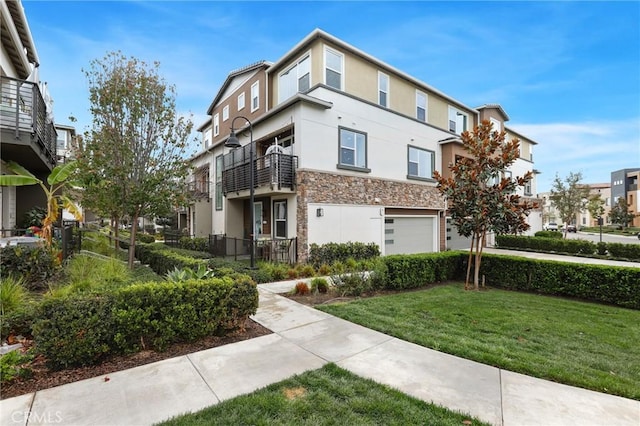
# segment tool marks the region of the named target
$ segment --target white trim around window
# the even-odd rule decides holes
[[[306,91],[310,88],[311,82],[311,52],[309,51],[296,60],[295,62],[278,75],[278,103],[280,103],[297,93]]]
[[[389,91],[390,81],[388,75],[378,71],[378,105],[385,107],[389,107]]]
[[[237,110],[239,111],[245,108],[245,92],[243,92],[237,96]]]
[[[448,111],[448,129],[449,131],[459,135],[468,130],[469,122],[469,117],[467,113],[454,107],[449,106]]]
[[[337,51],[326,46],[324,47],[324,83],[329,86],[339,90],[344,90],[344,55]]]
[[[229,105],[225,105],[223,108],[222,117],[223,121],[227,121],[229,118]]]
[[[259,109],[259,81],[257,81],[251,85],[251,112],[253,112]]]
[[[435,168],[435,152],[430,150],[425,149],[410,145],[408,145],[407,157],[408,161],[407,168],[407,179],[429,180],[433,180],[433,172]]]
[[[427,94],[416,89],[416,119],[420,121],[427,122]]]
[[[339,168],[357,171],[370,172],[370,169],[367,168],[367,134],[343,127],[339,127],[339,159],[337,167]]]
[[[219,115],[217,112],[213,117],[213,132],[214,136],[218,136],[219,134],[220,129],[219,122]]]

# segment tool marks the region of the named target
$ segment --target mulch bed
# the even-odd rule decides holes
[[[46,360],[42,357],[38,357],[27,367],[31,368],[33,375],[28,379],[16,379],[10,383],[2,385],[0,399],[5,399],[86,379],[105,375],[119,371],[195,352],[270,334],[273,332],[250,319],[245,322],[244,330],[238,330],[224,336],[216,336],[208,337],[192,343],[180,343],[170,346],[166,351],[160,352],[146,350],[130,355],[113,357],[99,365],[54,371],[49,370],[46,366]]]

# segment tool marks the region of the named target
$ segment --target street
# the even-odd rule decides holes
[[[637,236],[624,236],[602,233],[602,241],[607,243],[612,242],[616,243],[633,244],[640,244],[640,239],[637,238]],[[578,232],[576,233],[567,233],[567,238],[574,239],[579,239],[588,240],[596,243],[600,241],[600,233],[594,233]]]

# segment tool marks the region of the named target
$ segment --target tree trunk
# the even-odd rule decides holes
[[[470,288],[470,275],[471,267],[473,259],[473,253],[475,237],[475,233],[473,233],[471,239],[471,245],[468,258],[468,262],[465,281],[465,287],[464,285],[465,290],[469,290]]]
[[[119,248],[119,218],[116,216],[112,218],[114,240],[114,253],[117,257],[117,255]]]
[[[481,240],[480,236],[479,234],[476,238],[475,262],[474,263],[474,290],[479,290],[479,279],[480,259],[480,249],[479,251]]]
[[[138,206],[132,219],[131,230],[129,249],[128,265],[131,270],[134,266],[135,254],[135,238],[137,230],[138,220],[140,212],[140,206]]]

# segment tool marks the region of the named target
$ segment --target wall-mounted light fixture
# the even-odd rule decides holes
[[[323,208],[317,208],[316,211],[316,216],[318,217],[322,217],[324,216],[324,212]]]

